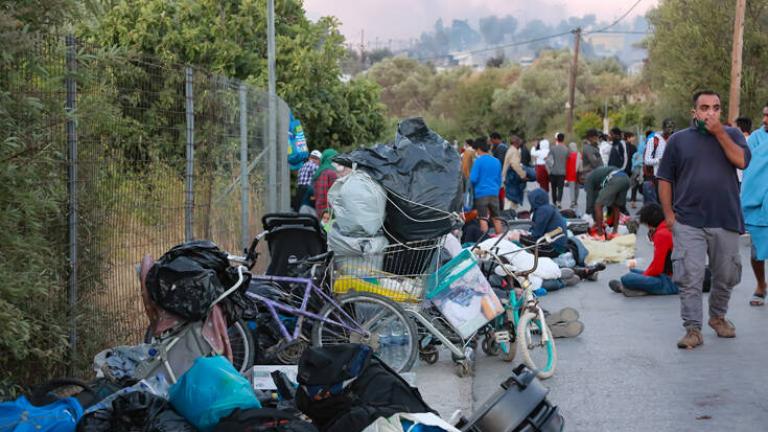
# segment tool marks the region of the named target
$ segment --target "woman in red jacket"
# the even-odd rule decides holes
[[[654,246],[653,260],[645,271],[632,268],[620,280],[611,280],[608,285],[614,292],[621,293],[629,297],[645,295],[669,295],[678,293],[678,288],[671,278],[672,274],[671,255],[673,247],[673,235],[666,225],[663,210],[658,204],[650,203],[641,208],[639,215],[640,223],[645,224],[651,229],[649,236]]]
[[[570,209],[576,209],[580,190],[579,178],[582,170],[581,155],[575,142],[571,142],[569,145],[570,152],[568,158],[566,166],[566,174],[565,181],[570,184],[571,202]]]

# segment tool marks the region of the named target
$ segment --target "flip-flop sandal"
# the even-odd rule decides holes
[[[579,336],[583,332],[584,328],[584,324],[579,321],[572,321],[568,322],[562,322],[554,323],[549,325],[550,332],[553,338],[571,338]]]
[[[546,317],[547,322],[551,324],[570,322],[578,320],[580,316],[577,310],[570,307],[566,307],[553,313]]]
[[[750,306],[764,306],[765,304],[766,295],[765,294],[761,295],[754,293],[749,302]]]

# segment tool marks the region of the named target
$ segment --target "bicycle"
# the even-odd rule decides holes
[[[512,362],[518,350],[523,357],[523,363],[537,372],[537,376],[541,379],[550,378],[556,370],[557,354],[554,340],[546,323],[545,313],[533,291],[532,284],[529,277],[538,268],[539,246],[543,243],[551,243],[563,235],[562,228],[557,228],[541,237],[531,246],[504,253],[499,253],[499,243],[508,236],[509,229],[487,249],[482,246],[487,242],[479,243],[473,251],[484,259],[491,258],[496,265],[496,272],[501,276],[506,276],[510,282],[516,281],[522,291],[518,294],[515,288],[510,287],[508,298],[503,301],[505,313],[496,319],[492,329],[486,329],[486,335],[482,345],[485,352],[492,355],[496,353],[505,361]],[[508,263],[507,256],[531,249],[533,249],[533,265],[529,270],[515,271]]]
[[[406,372],[413,366],[417,353],[416,328],[404,311],[397,303],[380,295],[364,292],[353,292],[335,298],[330,287],[333,253],[328,252],[294,262],[299,274],[308,272],[309,277],[295,277],[264,275],[251,275],[250,286],[245,295],[258,306],[266,309],[277,332],[278,342],[268,349],[283,363],[296,364],[301,354],[308,345],[319,346],[343,343],[361,343],[371,346],[374,352],[393,369],[398,372]],[[244,257],[229,255],[230,260],[243,265],[250,270],[255,265],[258,255],[255,248],[268,231],[255,237]]]

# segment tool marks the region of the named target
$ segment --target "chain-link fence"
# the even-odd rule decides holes
[[[289,108],[278,98],[277,142],[274,147],[268,146],[268,93],[204,70],[77,43],[73,38],[42,42],[24,58],[3,64],[0,79],[10,99],[35,108],[23,132],[40,144],[29,162],[37,165],[40,198],[50,204],[49,220],[30,220],[30,224],[48,224],[49,241],[58,254],[50,259],[49,270],[24,267],[11,271],[48,273],[53,302],[50,307],[51,318],[66,328],[71,345],[70,363],[82,371],[97,350],[117,344],[138,343],[146,327],[136,266],[145,253],[157,257],[176,244],[191,239],[211,239],[230,252],[239,252],[260,228],[260,217],[267,211],[288,210],[290,182],[287,160]]]

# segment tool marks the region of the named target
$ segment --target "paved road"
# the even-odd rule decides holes
[[[744,269],[742,283],[734,289],[729,316],[737,327],[737,338],[720,340],[708,326],[703,331],[705,345],[690,351],[677,349],[676,343],[683,333],[679,316],[679,300],[676,296],[628,298],[607,289],[608,280],[620,276],[625,270],[623,265],[610,265],[598,282],[586,282],[548,295],[542,300],[545,307],[552,310],[571,305],[580,311],[586,329],[579,338],[557,340],[558,362],[556,376],[544,382],[551,390],[549,398],[562,409],[568,431],[768,431],[768,378],[765,373],[768,362],[768,308],[750,307],[747,303],[756,282],[748,263],[748,242],[742,242],[742,259]],[[468,411],[482,403],[509,374],[513,366],[479,352],[475,377],[460,379],[453,372],[450,356],[446,351],[438,364],[431,366],[421,363],[416,368],[417,383],[426,399],[447,419],[456,408]],[[642,230],[638,237],[638,256],[650,257],[651,246]]]

